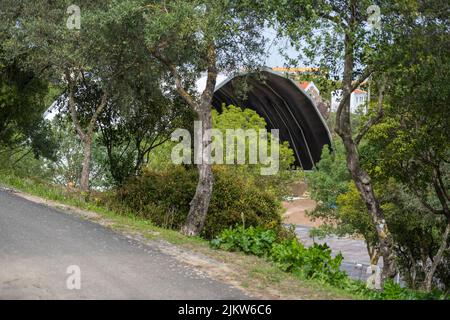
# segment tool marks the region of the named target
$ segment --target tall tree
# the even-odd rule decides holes
[[[56,143],[51,136],[48,124],[43,118],[46,107],[47,96],[49,92],[49,82],[37,72],[24,63],[29,57],[26,52],[18,52],[12,55],[14,39],[13,32],[18,27],[12,22],[18,16],[19,12],[10,1],[1,1],[0,6],[0,147],[4,148],[3,153],[7,153],[19,160],[33,152],[36,157],[54,158]]]
[[[116,185],[121,186],[129,177],[140,174],[142,168],[150,159],[153,150],[170,140],[171,134],[175,129],[189,126],[194,116],[182,100],[175,93],[171,95],[163,93],[156,82],[152,80],[140,80],[135,73],[132,73],[134,79],[128,83],[128,90],[121,90],[120,95],[110,99],[110,103],[98,121],[101,135],[101,143],[106,147],[107,165]],[[145,72],[145,77],[153,75]]]
[[[384,176],[385,180],[391,177],[404,184],[421,205],[423,211],[430,215],[435,215],[445,221],[439,248],[425,265],[426,273],[425,288],[430,291],[433,284],[433,276],[444,255],[450,251],[450,124],[450,114],[448,104],[450,97],[449,81],[450,73],[450,41],[448,35],[450,28],[449,18],[450,4],[439,1],[427,1],[418,6],[416,19],[411,17],[406,28],[397,30],[394,34],[392,48],[386,48],[387,54],[395,63],[396,67],[390,70],[390,85],[386,93],[385,117],[381,122],[373,127],[368,133],[369,140],[366,148],[377,154],[377,159],[371,162],[371,168],[377,167],[377,176]]]
[[[99,1],[94,3],[89,1],[80,1],[79,5],[84,10],[78,11],[79,7],[73,6],[70,1],[61,1],[57,3],[51,1],[40,0],[31,2],[22,1],[17,3],[5,2],[5,9],[10,13],[7,22],[10,26],[11,40],[7,45],[9,50],[8,54],[13,57],[22,54],[27,54],[26,65],[33,69],[42,76],[44,76],[55,85],[65,88],[68,108],[74,125],[84,148],[83,172],[81,180],[81,190],[89,192],[89,180],[91,153],[92,138],[96,123],[96,119],[106,106],[107,100],[107,85],[101,81],[106,78],[97,71],[107,69],[104,65],[96,66],[97,70],[93,70],[90,52],[92,42],[88,39],[97,35],[95,26],[89,23],[89,13],[95,9],[104,6],[107,1]],[[89,122],[80,122],[80,109],[77,105],[76,95],[86,89],[86,78],[92,78],[95,71],[99,88],[104,91],[96,104],[95,112],[91,113],[92,117]],[[81,18],[81,14],[87,23],[81,26],[77,23]]]
[[[15,51],[21,50],[30,53],[29,65],[45,70],[45,75],[53,82],[64,88],[65,93],[61,102],[64,110],[69,114],[83,147],[84,158],[80,186],[82,191],[89,193],[89,185],[93,138],[98,126],[98,120],[108,106],[111,99],[119,95],[123,87],[124,75],[133,72],[142,72],[147,69],[141,64],[149,63],[150,59],[143,60],[142,41],[142,37],[137,36],[143,25],[132,25],[130,20],[125,24],[106,24],[101,18],[103,14],[109,14],[108,5],[113,3],[123,3],[127,1],[79,1],[78,6],[73,6],[70,1],[55,2],[43,0],[30,3],[21,1],[19,13],[9,22],[18,26],[13,30],[15,42]]]
[[[166,82],[175,87],[179,95],[198,116],[202,123],[201,133],[203,137],[199,153],[194,156],[202,161],[198,165],[199,179],[195,194],[191,203],[187,221],[182,230],[184,234],[192,236],[198,235],[202,230],[208,210],[213,186],[213,177],[211,166],[200,150],[205,150],[207,155],[211,142],[210,128],[212,130],[211,103],[218,73],[222,71],[234,72],[243,67],[251,67],[257,65],[263,49],[262,32],[257,20],[247,8],[247,1],[209,0],[188,1],[184,0],[156,1],[140,0],[142,1],[119,1],[112,16],[119,24],[121,17],[133,17],[134,21],[145,21],[144,33],[147,52],[163,67],[167,75]],[[195,83],[203,74],[207,77],[206,85],[199,95],[195,90]]]
[[[383,279],[395,276],[395,258],[393,248],[394,243],[374,189],[372,179],[361,163],[359,148],[360,143],[370,128],[383,118],[386,92],[392,72],[401,65],[398,55],[402,45],[398,40],[405,36],[404,31],[419,23],[423,26],[432,21],[441,26],[446,26],[448,4],[439,0],[426,2],[417,0],[387,1],[377,1],[375,6],[373,1],[355,0],[316,1],[308,0],[296,0],[284,5],[277,1],[270,2],[269,9],[277,15],[277,27],[281,34],[289,37],[298,49],[302,49],[301,58],[310,63],[317,65],[331,76],[337,76],[342,82],[342,97],[336,113],[335,131],[343,141],[347,160],[347,167],[375,227],[384,264]],[[377,101],[366,122],[359,127],[357,133],[352,127],[350,108],[350,96],[353,91],[370,78],[376,82]]]
[[[295,0],[287,3],[283,1],[269,1],[268,10],[276,14],[276,26],[281,35],[289,37],[294,46],[301,51],[301,59],[307,63],[316,65],[330,77],[335,76],[341,80],[342,90],[342,96],[336,113],[335,130],[343,142],[346,153],[347,167],[361,197],[367,208],[372,222],[376,228],[378,240],[383,261],[383,279],[393,277],[396,273],[394,262],[393,240],[386,223],[383,211],[376,196],[371,178],[367,172],[361,167],[358,147],[367,130],[382,117],[382,108],[384,95],[385,79],[383,75],[387,67],[381,58],[383,50],[386,46],[393,30],[401,26],[399,17],[416,1],[401,1],[394,3],[387,1],[377,1],[378,6],[373,6],[373,1],[359,0],[338,0],[334,1],[324,0]],[[352,127],[350,107],[350,95],[369,77],[379,80],[376,115],[370,119],[355,133]],[[381,21],[380,10],[384,15]]]
[[[2,152],[8,152],[12,155],[18,154],[18,160],[27,155],[33,152],[36,157],[43,156],[53,160],[56,146],[56,142],[52,137],[48,124],[43,117],[46,107],[45,103],[48,90],[47,83],[30,70],[23,70],[18,63],[14,62],[11,64],[0,67],[0,147],[5,148]]]

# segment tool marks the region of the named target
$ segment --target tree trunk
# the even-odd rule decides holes
[[[88,194],[90,190],[90,183],[89,185],[90,179],[89,180],[90,175],[90,171],[92,143],[92,137],[88,136],[85,136],[85,138],[83,142],[83,154],[82,171],[80,183],[80,187],[81,191],[87,195],[89,195]]]
[[[371,180],[367,173],[359,167],[359,159],[356,152],[356,146],[352,145],[349,145],[347,151],[347,161],[349,170],[362,199],[365,203],[377,233],[379,243],[380,253],[383,258],[383,264],[382,281],[394,278],[396,274],[394,261],[393,240],[386,223],[383,212],[375,195],[371,181]]]
[[[353,139],[351,123],[350,104],[352,91],[354,90],[352,80],[354,69],[354,34],[350,33],[345,34],[345,50],[342,98],[336,114],[336,124],[335,131],[342,139],[346,152],[347,167],[363,201],[365,203],[372,221],[376,229],[379,245],[380,253],[383,258],[382,282],[389,278],[394,278],[396,274],[394,262],[393,240],[385,221],[383,212],[375,195],[370,177],[365,170],[360,167],[360,162],[358,150],[358,143]],[[351,20],[349,23],[351,29],[355,22],[354,17],[355,13],[353,11]],[[354,9],[354,0],[352,7]]]
[[[185,225],[181,229],[182,233],[189,236],[195,236],[199,235],[203,228],[211,199],[214,179],[210,162],[206,160],[204,155],[210,156],[212,120],[211,111],[211,104],[217,80],[217,63],[216,49],[213,41],[210,41],[207,50],[206,60],[207,66],[207,77],[206,86],[201,96],[200,102],[196,99],[184,88],[183,81],[176,65],[164,56],[161,48],[150,48],[150,53],[156,58],[169,68],[174,78],[176,88],[179,94],[192,109],[196,111],[202,124],[201,132],[202,136],[201,149],[202,155],[201,157],[202,161],[197,166],[199,174],[199,178],[195,194],[190,204],[190,208]]]
[[[197,164],[199,174],[199,178],[195,194],[190,204],[190,208],[185,225],[181,229],[182,233],[189,236],[195,236],[199,235],[203,228],[208,211],[213,189],[214,179],[212,171],[212,166],[210,161],[212,136],[211,138],[212,122],[211,104],[217,80],[216,49],[213,42],[210,42],[207,51],[206,61],[208,65],[206,86],[201,96],[200,103],[196,103],[183,87],[182,82],[174,66],[171,67],[172,73],[175,77],[176,86],[181,96],[197,113],[201,122],[201,131],[202,135],[201,148],[197,148],[197,153],[201,151],[201,155],[196,153],[196,158],[201,158],[201,163]]]
[[[70,71],[66,71],[66,79],[68,82],[68,105],[73,124],[80,139],[83,143],[83,159],[80,186],[81,191],[87,195],[88,197],[90,189],[89,181],[90,173],[90,167],[92,148],[92,139],[94,135],[94,130],[98,118],[105,108],[107,104],[107,95],[106,91],[103,92],[101,100],[92,117],[89,122],[86,132],[83,129],[78,118],[76,106],[75,95],[76,88],[75,83],[70,74]]]
[[[368,244],[367,247],[370,260],[371,265],[378,265],[379,260],[380,256],[379,249],[375,247],[371,248]]]
[[[411,288],[414,290],[416,290],[416,286],[417,270],[417,265],[411,250],[410,248],[407,248],[407,255],[410,261],[411,267],[409,270],[409,275],[411,283]]]
[[[189,236],[195,236],[199,235],[203,228],[207,214],[212,194],[214,179],[212,171],[212,167],[207,158],[210,154],[212,121],[211,110],[209,103],[207,104],[203,104],[201,111],[199,113],[199,117],[202,123],[201,129],[202,137],[202,148],[198,148],[198,151],[203,153],[201,157],[202,161],[201,163],[197,165],[199,176],[196,192],[190,204],[190,210],[185,224],[182,229],[182,233]]]
[[[436,271],[438,265],[441,263],[443,256],[444,253],[447,248],[447,244],[450,232],[450,223],[448,223],[446,229],[444,233],[440,247],[436,255],[433,259],[433,261],[429,271],[427,272],[425,280],[425,289],[428,293],[432,290],[433,280],[434,275]]]

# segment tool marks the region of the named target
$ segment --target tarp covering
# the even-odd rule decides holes
[[[257,73],[241,73],[224,81],[217,86],[213,100],[213,107],[220,111],[223,105],[233,105],[254,110],[267,121],[268,129],[279,129],[280,141],[288,141],[295,154],[296,164],[306,170],[311,170],[320,159],[323,147],[327,144],[331,146],[330,134],[326,123],[312,100],[295,82],[269,69],[266,69]]]

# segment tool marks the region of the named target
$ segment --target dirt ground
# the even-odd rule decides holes
[[[283,219],[285,223],[305,226],[312,227],[317,227],[321,225],[321,221],[317,220],[313,221],[306,217],[305,211],[313,211],[316,206],[316,201],[309,199],[302,199],[304,198],[292,201],[283,202],[283,206],[286,210]]]

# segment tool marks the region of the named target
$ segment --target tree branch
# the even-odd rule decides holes
[[[353,82],[353,83],[350,88],[350,90],[346,90],[345,86],[342,90],[343,95],[342,96],[336,114],[336,132],[340,135],[342,135],[341,121],[341,117],[343,110],[351,96],[352,93],[365,81],[371,76],[373,72],[370,68],[366,68],[357,80]],[[351,72],[351,70],[347,70],[347,74]],[[345,82],[343,85],[346,86]],[[347,76],[352,76],[348,74]],[[350,68],[350,66],[347,67]]]
[[[179,94],[186,102],[189,106],[195,110],[197,110],[197,104],[191,96],[186,90],[183,85],[181,77],[175,65],[168,59],[162,55],[158,49],[148,49],[152,56],[154,57],[166,66],[170,71],[173,77],[174,77],[176,89]]]
[[[92,134],[96,124],[98,118],[103,111],[107,105],[108,95],[106,91],[103,91],[102,98],[101,96],[101,101],[94,114],[91,119],[89,123],[88,130],[88,135],[91,136],[91,134]]]
[[[327,13],[321,13],[323,14],[319,14],[319,16],[327,20],[336,24],[343,29],[345,29],[347,28],[347,24],[338,16],[340,15],[334,16],[333,16]]]
[[[438,215],[444,215],[444,210],[440,210],[435,208],[428,203],[426,201],[423,196],[419,194],[419,193],[414,187],[411,188],[413,192],[417,197],[421,203],[424,208],[428,210],[432,213]]]
[[[65,72],[66,79],[68,83],[68,105],[72,120],[76,130],[81,140],[84,141],[86,138],[86,136],[82,129],[81,125],[79,121],[76,109],[76,104],[74,95],[75,93],[75,86],[72,79],[71,78],[69,71]]]
[[[215,44],[211,43],[208,48],[207,53],[207,63],[208,67],[207,76],[207,81],[205,89],[202,94],[202,105],[204,108],[207,103],[207,108],[210,105],[214,92],[216,84],[217,78],[216,54]]]
[[[14,166],[15,165],[18,163],[29,154],[34,150],[30,148],[29,150],[18,159],[14,162]]]
[[[357,135],[354,140],[356,145],[359,145],[362,139],[372,126],[376,124],[382,119],[384,115],[383,104],[384,95],[386,84],[385,80],[384,80],[381,87],[379,91],[379,94],[377,108],[378,111],[376,116],[369,119],[363,126],[360,130],[360,131]]]
[[[443,181],[442,177],[442,173],[439,165],[437,165],[436,170],[437,174],[437,178],[442,191],[448,202],[449,201],[450,203],[450,195],[447,191],[447,189]]]

